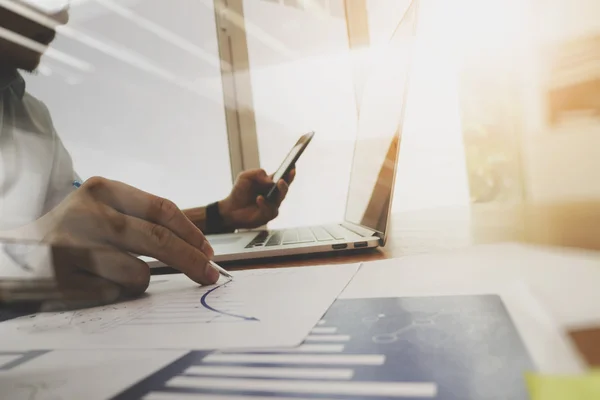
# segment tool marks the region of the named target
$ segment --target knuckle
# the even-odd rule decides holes
[[[235,180],[235,183],[249,179],[251,175],[250,176],[249,171],[243,171],[239,173],[238,173]]]
[[[81,186],[87,191],[93,193],[105,189],[108,184],[108,179],[99,176],[95,176],[91,178],[85,181],[85,183]]]
[[[169,230],[162,226],[156,224],[152,224],[149,229],[148,233],[150,237],[153,242],[157,247],[162,249],[167,248],[170,243],[171,239],[171,234]]]
[[[180,209],[171,201],[167,199],[159,197],[156,197],[153,202],[153,204],[151,212],[152,216],[158,219],[168,221],[172,220],[176,216]]]

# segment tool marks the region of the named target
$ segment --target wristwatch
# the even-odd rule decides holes
[[[226,227],[225,222],[219,210],[218,202],[209,204],[206,208],[206,228],[207,232],[214,233],[232,233],[236,230]]]

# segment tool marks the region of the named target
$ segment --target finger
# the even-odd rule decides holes
[[[82,308],[86,308],[114,303],[121,298],[122,290],[117,284],[99,277],[81,271],[69,276],[68,283],[62,284],[58,287],[57,295],[52,299],[44,302],[41,307],[41,311],[45,312],[49,311],[66,310]]]
[[[278,216],[278,207],[275,205],[269,202],[262,196],[258,196],[257,200],[258,212],[260,216],[259,219],[270,221]]]
[[[264,169],[258,168],[256,169],[251,169],[243,172],[242,174],[244,174],[250,177],[257,179],[263,179],[268,178],[268,175]]]
[[[51,308],[70,308],[87,307],[102,304],[107,304],[118,300],[122,293],[121,287],[115,283],[89,273],[81,269],[82,266],[91,265],[91,250],[82,247],[60,246],[52,246],[52,260],[54,265],[56,285],[56,294],[50,298],[50,302],[45,302],[44,306],[46,309]]]
[[[120,231],[109,234],[103,239],[109,244],[125,251],[155,258],[162,262],[179,270],[196,282],[202,284],[213,284],[218,280],[219,274],[209,263],[209,258],[206,254],[182,239],[164,226],[141,219],[129,216],[124,216],[124,228]]]
[[[274,184],[273,175],[269,175],[263,170],[258,170],[249,174],[249,178],[258,189],[259,191],[266,190],[270,189]]]
[[[278,190],[278,194],[276,202],[276,206],[278,207],[280,206],[287,195],[289,188],[289,186],[283,179],[278,182],[277,186]]]
[[[273,183],[272,176],[267,175],[266,171],[263,169],[251,169],[253,170],[248,170],[241,173],[239,177],[243,179],[247,179],[257,183],[261,185],[268,185]]]
[[[103,178],[92,178],[86,182],[84,187],[98,200],[123,214],[142,219],[165,227],[188,243],[204,252],[209,258],[214,255],[213,250],[203,234],[185,215],[174,203],[166,199],[145,192],[120,182],[107,180]]]
[[[147,289],[149,285],[151,275],[149,266],[143,261],[132,255],[115,250],[109,250],[101,251],[95,250],[90,257],[90,262],[80,267],[97,276],[112,282],[120,286],[123,290],[123,294],[129,296],[138,296],[144,293]]]
[[[272,188],[275,183],[273,180],[273,175],[269,175],[262,169],[256,169],[254,170],[249,170],[244,172],[239,176],[243,179],[245,179],[251,182],[252,187],[251,191],[254,193],[266,193]]]
[[[295,166],[287,175],[285,179],[285,180],[288,184],[289,185],[293,182],[296,176],[296,171]]]

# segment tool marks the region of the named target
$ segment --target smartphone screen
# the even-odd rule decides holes
[[[303,143],[298,142],[292,149],[286,158],[278,169],[274,174],[273,181],[277,182],[284,177],[288,168],[290,165],[298,155],[304,146]]]
[[[311,140],[314,135],[313,131],[302,136],[297,142],[288,154],[282,163],[273,176],[273,180],[276,184],[280,179],[283,179],[285,176],[291,169]],[[276,185],[269,191],[267,197],[268,199],[272,198],[277,191]]]

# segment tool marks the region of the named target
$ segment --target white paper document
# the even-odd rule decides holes
[[[82,310],[56,313],[42,313],[15,319],[0,323],[1,350],[25,350],[33,348],[52,349],[139,349],[143,348],[164,349],[216,349],[274,346],[279,347],[295,346],[301,343],[313,327],[357,272],[359,264],[348,265],[252,270],[236,272],[233,281],[223,279],[213,286],[199,286],[181,274],[156,276],[152,278],[147,295],[136,300]]]

